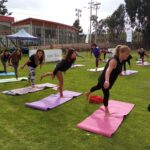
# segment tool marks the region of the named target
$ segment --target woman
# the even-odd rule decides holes
[[[41,81],[44,77],[49,76],[51,76],[52,80],[56,77],[55,76],[57,77],[59,82],[58,88],[59,94],[60,92],[60,97],[63,97],[63,91],[62,93],[63,89],[63,76],[62,72],[66,72],[70,67],[71,69],[71,67],[75,61],[76,59],[76,55],[77,57],[76,51],[73,49],[69,49],[66,56],[62,61],[58,63],[53,71],[54,72],[48,72],[42,75],[41,76]]]
[[[34,89],[35,86],[35,84],[36,70],[37,66],[41,65],[40,66],[41,69],[42,65],[45,61],[45,55],[43,50],[42,49],[38,49],[36,53],[36,54],[31,55],[28,61],[21,67],[23,69],[27,64],[29,73],[28,79],[30,83],[31,81],[31,85]]]
[[[130,52],[130,48],[128,46],[122,45],[120,45],[116,47],[116,55],[108,61],[103,71],[98,80],[98,84],[96,86],[92,87],[90,91],[86,93],[86,96],[88,100],[90,95],[90,94],[95,91],[101,89],[102,89],[104,96],[103,101],[105,108],[105,110],[106,114],[110,114],[108,107],[109,94],[109,90],[111,89],[117,78],[120,74],[122,70],[122,66],[124,61],[129,57]]]

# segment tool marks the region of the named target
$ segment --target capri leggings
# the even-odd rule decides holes
[[[109,94],[109,89],[106,89],[102,88],[101,83],[97,82],[99,83],[95,86],[91,88],[90,92],[93,92],[97,90],[102,89],[104,96],[104,102],[103,100],[104,106],[108,107],[106,106],[108,106]]]

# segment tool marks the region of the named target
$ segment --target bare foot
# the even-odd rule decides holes
[[[110,116],[111,114],[108,108],[109,107],[105,107],[105,112],[107,116]]]
[[[43,77],[43,75],[40,76],[40,81],[42,81]]]
[[[91,92],[86,92],[85,95],[87,100],[89,101],[90,96]]]
[[[63,93],[60,93],[60,98],[64,98],[64,97]]]

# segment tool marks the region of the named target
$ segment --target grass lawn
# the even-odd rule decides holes
[[[47,89],[42,91],[21,96],[11,96],[0,94],[0,150],[150,150],[150,112],[147,111],[147,107],[150,102],[150,67],[144,67],[136,66],[135,61],[137,54],[133,53],[134,58],[132,60],[132,70],[139,70],[139,73],[126,77],[119,77],[111,91],[110,98],[135,104],[133,111],[128,115],[116,133],[110,139],[103,136],[87,132],[76,128],[76,125],[98,109],[100,105],[94,104],[89,104],[85,99],[84,95],[81,96],[52,110],[45,112],[25,107],[24,103],[39,100],[51,94],[56,92],[51,89]],[[98,73],[87,72],[86,69],[95,67],[94,57],[91,58],[88,53],[82,53],[84,59],[78,57],[77,63],[84,64],[87,66],[71,69],[66,72],[64,80],[64,89],[82,92],[88,91],[91,87],[97,83]],[[53,70],[55,63],[48,63],[41,69],[37,68],[37,83],[47,83],[45,82],[57,83],[57,80],[52,81],[48,78],[46,78],[41,82],[39,81],[41,72],[42,73]],[[9,90],[26,86],[27,82],[19,82],[0,84],[0,91]],[[27,76],[28,73],[26,68],[23,70],[19,70],[19,76]],[[23,64],[29,57],[24,56],[20,64]],[[102,91],[98,91],[94,94],[102,95]],[[10,66],[7,70],[14,71]],[[105,63],[100,63],[101,67],[105,65]],[[0,70],[2,70],[2,65],[0,65]],[[1,79],[7,77],[0,77]]]

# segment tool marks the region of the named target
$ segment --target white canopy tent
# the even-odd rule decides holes
[[[11,40],[16,39],[17,39],[20,40],[18,39],[23,40],[38,40],[39,38],[32,35],[31,35],[23,29],[20,30],[16,33],[11,35],[7,35],[6,37]]]

